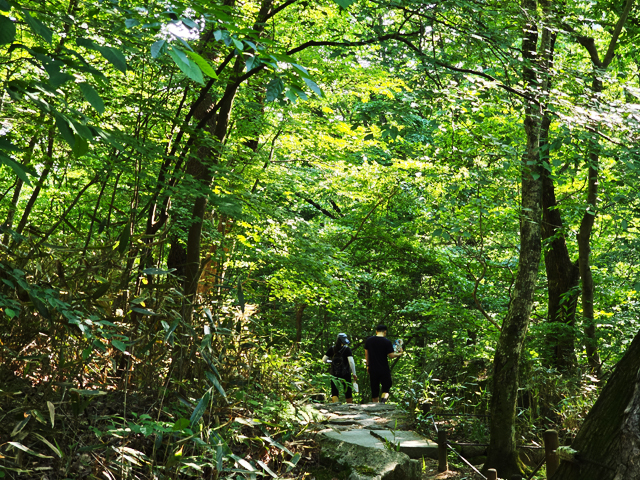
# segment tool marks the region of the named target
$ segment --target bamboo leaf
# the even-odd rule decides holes
[[[32,416],[31,414],[26,414],[24,419],[22,420],[16,425],[11,433],[11,437],[15,436],[23,430],[28,423]]]
[[[47,459],[51,459],[55,457],[40,454],[32,450],[18,442],[13,442],[11,441],[7,443],[25,452],[35,456],[39,458]]]
[[[35,432],[33,432],[33,434],[49,447],[59,458],[62,458],[62,454],[58,448],[52,444],[45,438],[41,435]]]
[[[190,423],[191,427],[198,423],[204,414],[209,403],[211,396],[211,389],[209,389],[200,400],[198,404],[194,410],[190,418]]]
[[[49,412],[52,429],[55,425],[55,407],[53,403],[49,401],[47,401],[47,405]]]

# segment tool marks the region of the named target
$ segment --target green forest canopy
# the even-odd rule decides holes
[[[80,390],[119,391],[128,383],[140,392],[174,385],[181,396],[192,399],[191,426],[198,423],[208,402],[224,409],[231,396],[253,411],[257,403],[293,398],[291,381],[317,392],[322,371],[315,363],[341,330],[350,333],[357,359],[363,357],[362,343],[380,321],[405,340],[410,356],[397,364],[395,400],[412,408],[427,401],[451,409],[483,413],[490,407],[492,363],[507,341],[519,346],[512,377],[514,392],[525,390],[537,398],[536,425],[556,424],[569,443],[596,397],[598,378],[605,380],[638,331],[639,253],[640,18],[634,1],[531,2],[452,0],[438,3],[365,1],[309,2],[305,0],[246,2],[11,1],[0,0],[0,49],[3,87],[0,102],[0,261],[1,357],[6,368],[35,385],[71,384]],[[516,437],[497,443],[495,431],[486,431],[495,452],[513,451]],[[477,395],[449,395],[462,385],[480,385]],[[515,325],[523,335],[509,340],[506,325]],[[515,423],[515,397],[512,412],[499,415]],[[528,298],[521,286],[527,274],[530,282]]]

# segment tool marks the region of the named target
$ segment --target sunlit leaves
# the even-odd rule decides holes
[[[190,60],[187,55],[183,51],[176,47],[171,47],[168,51],[169,54],[178,67],[186,76],[200,84],[204,84],[202,72],[200,68],[195,61]]]

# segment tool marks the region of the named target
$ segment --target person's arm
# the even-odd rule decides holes
[[[400,351],[398,352],[393,352],[388,354],[389,359],[390,358],[394,358],[402,356],[404,353],[404,351]]]
[[[330,358],[326,355],[324,355],[322,359],[322,362],[325,363],[331,363]]]
[[[369,371],[369,353],[367,349],[365,349],[365,364],[367,371],[368,373]]]
[[[357,379],[355,364],[355,362],[353,356],[349,356],[348,358],[348,362],[350,366],[351,371],[353,379]]]

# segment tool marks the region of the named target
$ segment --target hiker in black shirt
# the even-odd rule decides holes
[[[353,403],[352,394],[352,380],[354,383],[357,379],[353,354],[348,346],[349,342],[347,335],[341,332],[337,337],[335,345],[329,348],[322,360],[325,363],[331,363],[331,372],[333,376],[331,383],[332,402],[338,402],[339,396],[338,383],[344,383],[345,387],[345,399],[347,403]]]
[[[393,344],[386,338],[387,332],[387,327],[381,324],[376,327],[376,335],[369,338],[365,343],[365,363],[370,376],[370,380],[372,397],[372,402],[376,402],[385,403],[389,396],[389,392],[392,385],[391,374],[388,359],[398,357],[404,353],[400,347],[398,352],[394,352]],[[382,389],[382,395],[379,399],[380,391]]]

